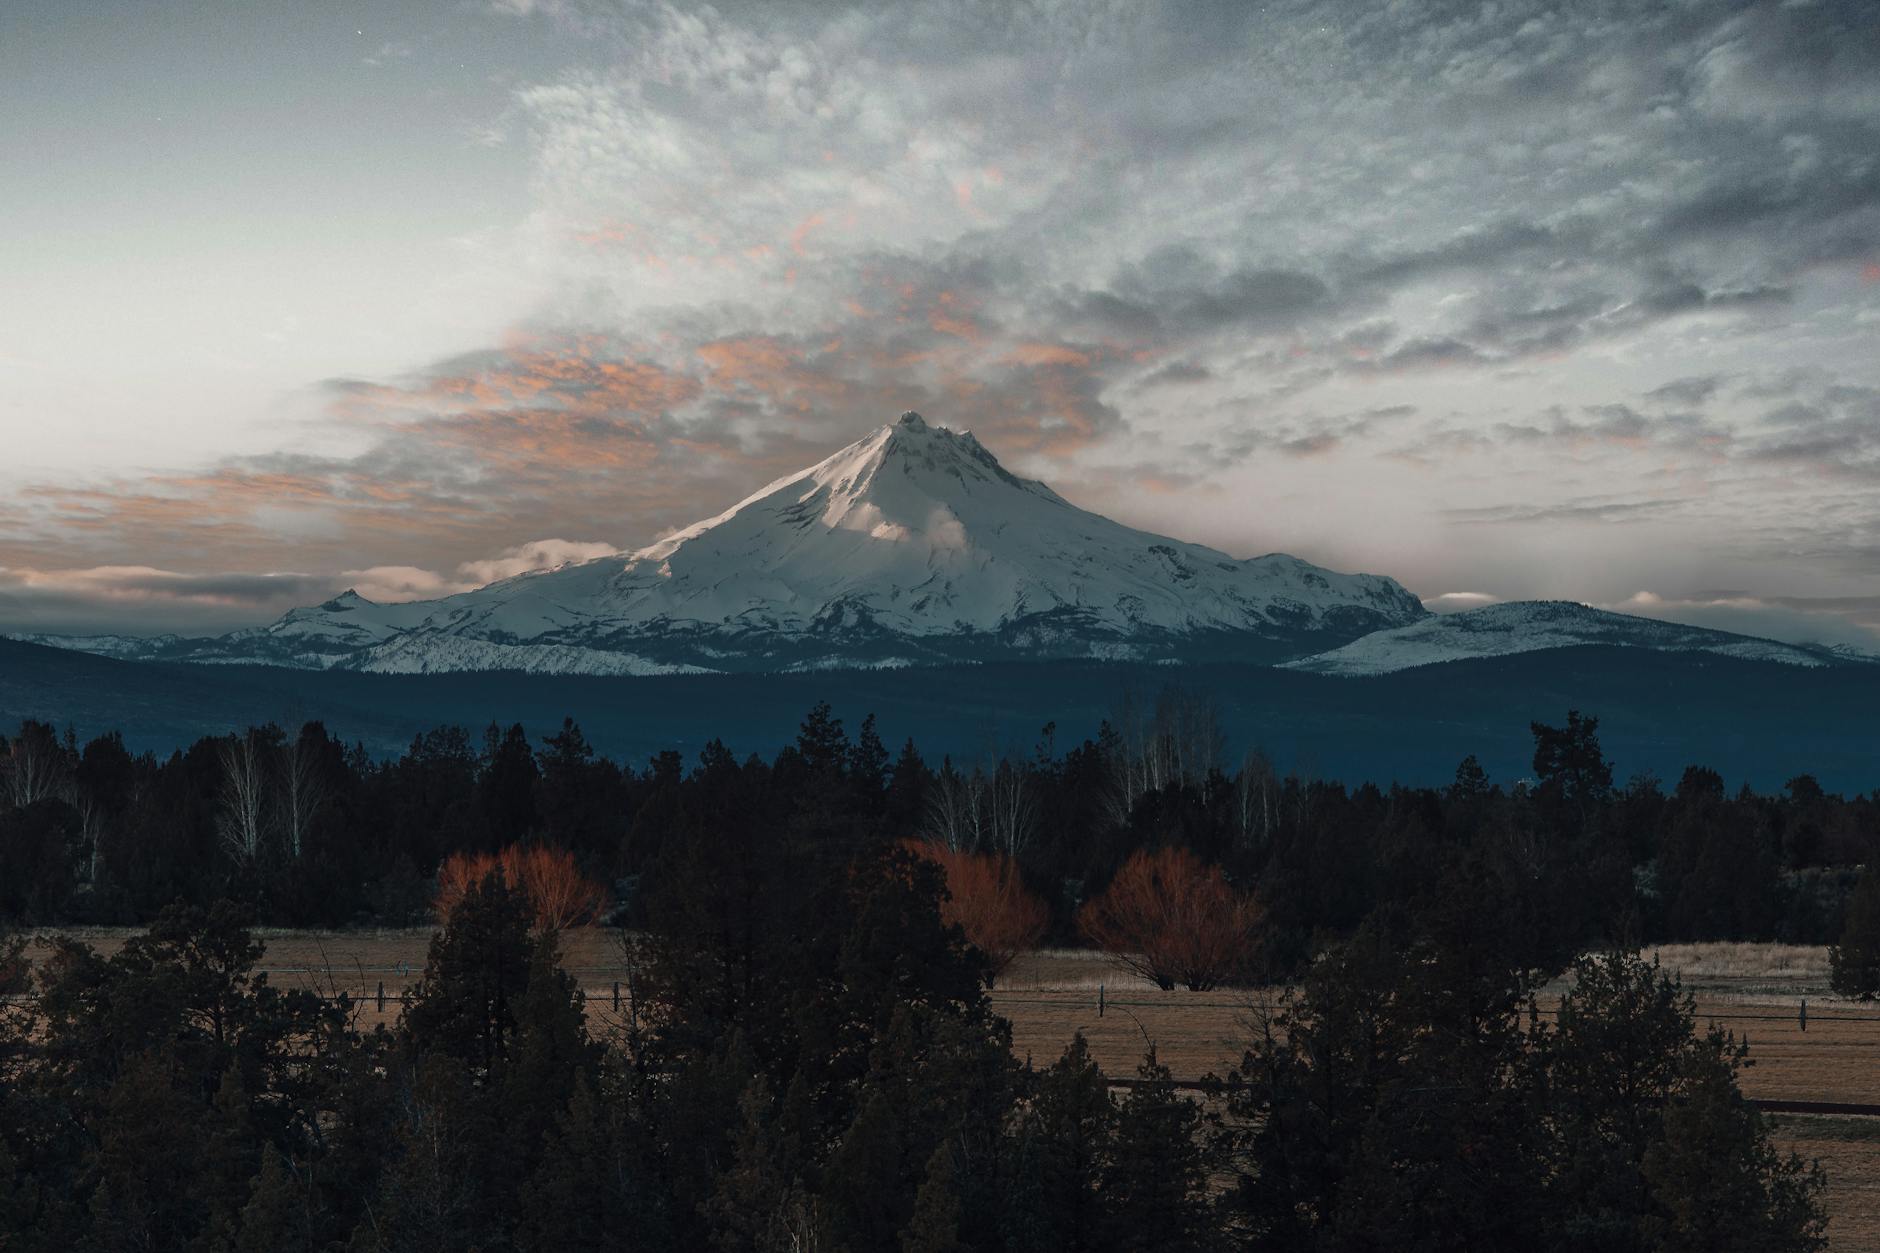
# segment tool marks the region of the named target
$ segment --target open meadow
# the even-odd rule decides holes
[[[1880,1105],[1880,1005],[1843,1001],[1829,990],[1826,951],[1821,948],[1767,944],[1668,945],[1649,952],[1695,996],[1699,1016],[1748,1039],[1753,1063],[1741,1078],[1744,1093],[1757,1100]],[[1194,1079],[1232,1067],[1263,1016],[1278,1004],[1283,990],[1270,988],[1164,992],[1088,950],[1048,950],[1021,955],[991,994],[994,1005],[1012,1024],[1016,1056],[1044,1066],[1057,1057],[1076,1032],[1083,1032],[1097,1061],[1114,1077],[1128,1077],[1150,1043],[1178,1079]],[[372,931],[258,931],[267,948],[260,965],[277,987],[303,987],[355,997],[362,1026],[396,1018],[402,992],[423,974],[430,928]],[[1821,1162],[1828,1172],[1831,1248],[1880,1248],[1880,1116],[1779,1112],[1779,1142]],[[597,1029],[622,1020],[631,1009],[631,979],[618,931],[587,927],[564,936],[564,964],[587,992],[589,1013]],[[108,954],[133,932],[120,929],[66,930]],[[1560,989],[1550,986],[1540,999],[1543,1016]]]

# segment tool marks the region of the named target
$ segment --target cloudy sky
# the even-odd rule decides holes
[[[897,5],[441,0],[433,4],[10,1],[0,20],[0,629],[223,629],[356,585],[375,599],[438,594],[532,566],[643,544],[911,409],[976,434],[1010,466],[1120,520],[1247,556],[1281,549],[1334,567],[1391,573],[1437,608],[1556,596],[1766,634],[1880,647],[1880,26],[1864,3],[1137,3],[934,0]]]

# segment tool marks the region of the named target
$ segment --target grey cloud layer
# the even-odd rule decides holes
[[[494,21],[580,35],[588,59],[515,89],[505,140],[530,170],[534,208],[512,243],[546,295],[514,319],[521,340],[326,395],[370,451],[322,467],[256,459],[208,477],[298,475],[423,521],[379,560],[443,571],[531,535],[576,534],[637,543],[911,406],[973,427],[1002,455],[1126,516],[1247,553],[1311,538],[1317,558],[1395,573],[1433,594],[1455,586],[1615,601],[1644,585],[1673,593],[1701,576],[1785,595],[1880,594],[1874,339],[1880,328],[1880,32],[1866,4],[1155,4],[933,0],[885,9],[804,3],[674,6],[509,0]],[[54,503],[12,525],[85,561],[122,560],[101,523],[58,531]],[[1379,540],[1377,510],[1423,529],[1415,553]],[[1530,546],[1547,526],[1552,567]]]

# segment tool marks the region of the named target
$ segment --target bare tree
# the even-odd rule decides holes
[[[508,885],[522,893],[529,903],[537,929],[557,932],[589,924],[605,913],[609,903],[604,889],[582,876],[571,852],[542,845],[509,845],[495,854],[460,852],[451,854],[439,865],[433,911],[440,925],[446,924],[459,902],[492,874],[499,874]]]
[[[223,740],[217,751],[223,775],[218,795],[216,828],[224,847],[235,860],[244,865],[252,864],[261,854],[266,828],[266,765],[258,734],[252,729]]]
[[[76,794],[75,806],[81,819],[81,831],[86,850],[85,882],[96,886],[99,876],[100,854],[106,820],[106,808],[89,794]]]
[[[301,732],[287,743],[282,751],[279,789],[280,825],[290,859],[298,861],[302,854],[307,834],[327,799],[327,791],[320,767],[320,747],[309,735],[304,725]]]
[[[1079,929],[1119,965],[1150,980],[1166,991],[1180,984],[1194,991],[1204,991],[1245,974],[1261,913],[1250,895],[1230,886],[1219,867],[1206,865],[1184,848],[1167,848],[1133,853],[1103,893],[1079,909]]]
[[[71,764],[69,752],[60,743],[52,728],[45,724],[29,720],[22,723],[18,736],[5,744],[5,755],[0,757],[0,779],[4,784],[4,794],[11,807],[22,808],[43,800],[69,796],[71,785]]]
[[[1029,843],[1038,825],[1037,805],[1024,766],[1004,758],[989,777],[976,770],[972,782],[984,791],[985,801],[981,807],[988,815],[986,832],[991,850],[1009,857],[1017,857]]]
[[[1002,758],[991,772],[976,764],[965,774],[948,757],[928,790],[922,834],[928,842],[957,853],[995,851],[1014,857],[1030,842],[1038,823],[1036,798],[1023,764]]]
[[[1044,902],[1026,887],[1015,859],[997,853],[965,853],[918,841],[906,841],[909,850],[941,867],[946,877],[947,897],[939,906],[942,922],[959,926],[969,940],[987,959],[986,979],[989,986],[1007,970],[1020,954],[1036,947],[1049,926],[1050,914]]]
[[[1268,848],[1272,839],[1278,804],[1279,780],[1271,761],[1262,749],[1249,749],[1243,760],[1235,784],[1235,806],[1236,832],[1240,846],[1257,850]]]
[[[1146,716],[1132,691],[1124,691],[1110,720],[1117,737],[1113,767],[1121,787],[1120,801],[1125,817],[1144,793],[1174,786],[1201,784],[1219,764],[1224,744],[1219,707],[1211,698],[1190,689],[1171,685],[1161,691]]]
[[[924,834],[929,841],[955,852],[976,851],[980,846],[985,824],[983,789],[976,785],[973,777],[962,774],[949,757],[944,759],[927,794]],[[974,775],[980,773],[975,766]]]

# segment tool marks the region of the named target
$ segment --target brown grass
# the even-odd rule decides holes
[[[1880,1248],[1880,1119],[1790,1115],[1777,1118],[1775,1138],[1781,1148],[1799,1153],[1805,1159],[1818,1160],[1827,1174],[1826,1209],[1830,1216],[1827,1235],[1832,1249],[1865,1250]]]

